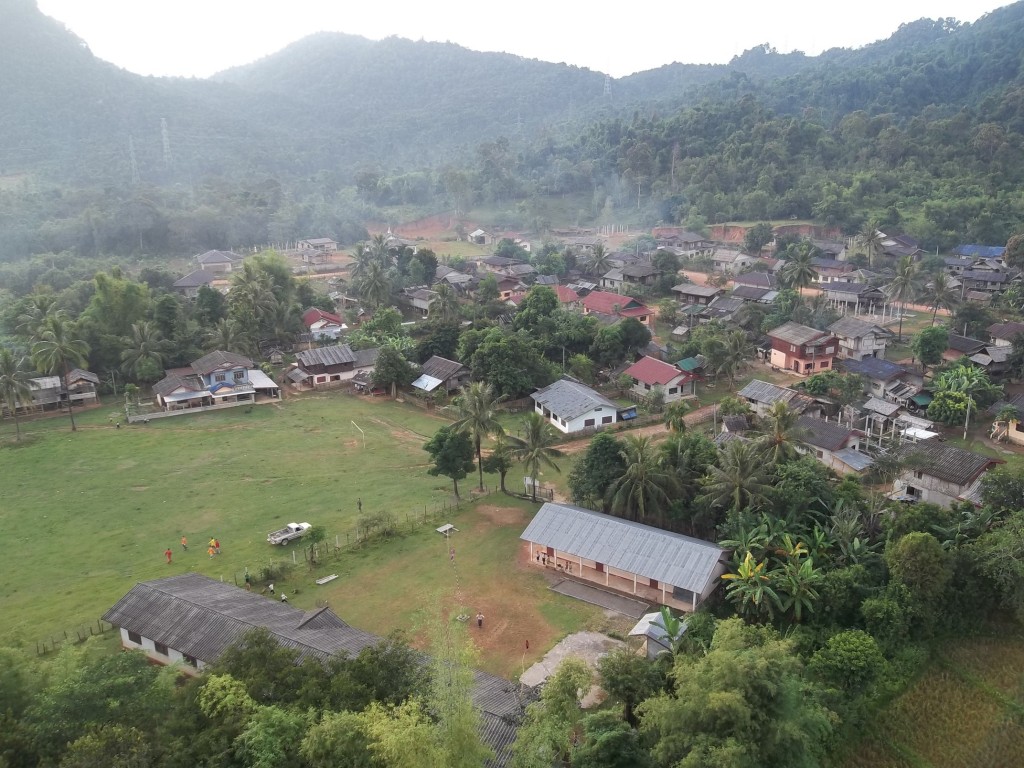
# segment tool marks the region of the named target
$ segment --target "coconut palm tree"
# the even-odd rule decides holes
[[[468,433],[473,442],[479,470],[479,490],[483,492],[483,464],[481,448],[483,440],[490,435],[504,434],[504,430],[498,419],[498,405],[504,397],[495,397],[493,385],[483,382],[473,382],[461,388],[460,394],[455,400],[452,406],[458,416],[452,426],[454,430]]]
[[[798,421],[800,416],[798,412],[788,407],[786,403],[780,401],[773,404],[762,420],[760,431],[761,435],[754,441],[768,463],[777,465],[795,458],[799,455],[799,449],[805,446],[804,439],[807,435],[807,431],[799,426]]]
[[[16,331],[20,337],[30,343],[34,343],[45,326],[47,319],[58,312],[57,297],[50,293],[34,293],[27,297],[25,307],[16,319]]]
[[[375,309],[387,303],[391,293],[391,279],[385,266],[378,261],[374,260],[367,267],[362,277],[356,284],[356,288],[363,302],[371,309]]]
[[[205,348],[211,351],[218,350],[240,353],[248,353],[251,346],[251,340],[236,321],[221,318],[216,324],[205,336],[206,342]]]
[[[903,316],[906,303],[913,298],[917,290],[917,282],[916,265],[911,256],[903,256],[896,267],[896,275],[888,284],[883,287],[883,291],[887,299],[891,302],[897,302],[900,306],[900,315],[898,337],[898,341],[902,342],[902,330]]]
[[[602,276],[611,269],[610,254],[605,248],[603,244],[599,243],[594,245],[586,260],[586,271],[591,275]]]
[[[429,304],[429,314],[432,319],[436,318],[442,322],[447,323],[453,322],[459,319],[461,311],[459,299],[455,289],[450,284],[440,283],[433,289],[436,295]]]
[[[952,310],[958,303],[958,292],[950,285],[949,277],[945,272],[941,271],[935,273],[931,280],[924,287],[920,296],[933,310],[932,325],[934,326],[938,308]]]
[[[730,332],[723,338],[717,338],[713,340],[714,348],[713,353],[715,374],[719,376],[724,374],[729,380],[731,385],[735,388],[735,379],[737,374],[753,356],[753,346],[743,331],[735,330]]]
[[[812,249],[800,249],[787,261],[781,272],[782,279],[791,287],[798,291],[811,285],[818,277],[818,272],[812,262],[813,258]]]
[[[665,410],[663,418],[663,422],[667,429],[672,432],[678,434],[685,433],[687,426],[685,420],[685,415],[689,413],[693,408],[692,404],[688,401],[684,400],[678,400],[668,405]]]
[[[728,442],[720,457],[719,466],[710,465],[704,493],[700,499],[713,506],[722,507],[729,506],[735,511],[758,506],[766,502],[768,492],[771,487],[768,481],[763,454],[754,443],[737,440]]]
[[[89,344],[77,336],[77,332],[62,311],[58,311],[47,319],[37,341],[32,345],[32,360],[39,369],[61,377],[63,387],[66,395],[67,376],[72,366],[86,366],[86,358],[90,350]],[[68,410],[72,431],[77,431],[73,415],[72,404],[68,398]]]
[[[881,232],[878,229],[878,222],[873,220],[865,223],[857,237],[857,242],[866,249],[870,267],[874,265],[874,257],[880,250],[883,237]]]
[[[267,318],[277,309],[278,301],[273,290],[273,284],[269,275],[255,266],[251,261],[243,264],[242,271],[236,273],[232,279],[232,288],[227,297],[234,319],[243,319],[257,328],[264,328],[267,324]]]
[[[608,488],[607,497],[611,513],[630,520],[644,521],[653,518],[662,522],[674,495],[681,489],[677,475],[661,461],[661,455],[650,437],[633,435],[627,438],[621,454],[626,466],[625,473]]]
[[[28,382],[28,375],[24,368],[24,358],[16,356],[7,348],[0,348],[0,397],[7,406],[14,418],[16,427],[16,439],[20,442],[19,404],[23,404],[31,398],[31,388]]]
[[[122,370],[128,375],[140,380],[145,379],[146,375],[154,371],[158,374],[163,368],[165,343],[159,331],[149,320],[132,324],[132,337],[123,339],[126,348],[121,352]]]
[[[559,467],[555,464],[553,459],[563,456],[562,452],[553,447],[556,437],[552,428],[541,414],[532,411],[523,418],[522,446],[512,448],[512,454],[516,459],[525,464],[528,473],[532,480],[532,500],[536,503],[536,492],[538,476],[542,465],[560,472]]]

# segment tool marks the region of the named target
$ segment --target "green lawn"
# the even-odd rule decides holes
[[[25,440],[14,443],[12,422],[4,422],[0,450],[3,466],[0,518],[7,544],[0,584],[1,644],[27,644],[96,619],[135,582],[192,570],[228,581],[292,552],[266,543],[266,533],[294,520],[326,526],[330,541],[352,530],[358,516],[356,499],[361,497],[365,514],[387,509],[400,519],[451,500],[451,481],[428,476],[423,443],[445,420],[409,405],[334,393],[261,406],[159,420],[146,425],[115,428],[116,408],[102,407],[79,415],[80,431],[71,434],[66,418],[39,419],[23,425]],[[221,540],[222,555],[209,559],[204,543],[212,536]],[[306,591],[295,602],[313,604],[316,595]],[[175,552],[172,565],[166,565],[162,552],[169,547]],[[183,534],[190,540],[189,552],[183,553],[178,542]],[[474,484],[468,477],[461,486],[465,495]]]

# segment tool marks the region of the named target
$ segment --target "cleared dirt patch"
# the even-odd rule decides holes
[[[493,505],[478,505],[476,509],[481,515],[496,525],[502,526],[517,525],[525,525],[527,517],[524,511],[518,508],[504,507]]]

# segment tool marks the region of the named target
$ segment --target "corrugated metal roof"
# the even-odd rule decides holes
[[[736,394],[740,397],[749,399],[759,403],[769,405],[779,401],[790,403],[793,407],[805,405],[810,399],[791,389],[760,380],[755,379]]]
[[[468,368],[458,361],[454,361],[435,355],[422,364],[422,372],[430,377],[443,381],[456,376],[463,372],[468,372]]]
[[[244,368],[249,369],[254,366],[253,361],[246,356],[231,352],[220,350],[215,350],[192,362],[191,367],[198,375],[206,375],[223,368]]]
[[[800,416],[797,422],[798,427],[805,431],[804,441],[809,445],[831,451],[839,450],[854,432],[850,429],[837,422],[832,422],[807,416]]]
[[[892,336],[891,332],[874,323],[850,316],[846,316],[828,326],[828,330],[835,335],[847,338],[861,338],[870,334]]]
[[[915,457],[923,461],[923,465],[915,469],[938,479],[964,486],[972,482],[991,465],[1003,461],[985,456],[934,440],[911,444],[905,444],[898,449],[901,457]]]
[[[828,335],[827,333],[819,330],[790,321],[766,333],[770,337],[794,345],[803,345],[808,344]]]
[[[879,358],[867,357],[862,360],[849,359],[841,361],[841,367],[849,373],[861,375],[874,380],[889,381],[908,372],[904,366]]]
[[[871,396],[862,407],[865,410],[871,411],[885,416],[889,416],[897,412],[901,407],[899,404],[879,399]]]
[[[539,510],[520,538],[570,555],[584,558],[669,585],[704,594],[711,582],[721,574],[720,564],[727,552],[713,543],[669,532],[571,505],[547,502]]]
[[[411,387],[422,390],[430,393],[442,384],[442,380],[422,373],[416,380],[412,382]]]
[[[718,295],[724,293],[723,289],[714,286],[706,285],[701,285],[684,283],[679,285],[674,286],[671,290],[684,295],[705,297]]]
[[[338,344],[333,346],[321,347],[302,351],[296,354],[296,361],[302,366],[310,366],[319,365],[328,366],[352,363],[357,359],[349,344]]]
[[[571,420],[595,408],[600,407],[608,408],[612,412],[618,411],[618,405],[594,390],[572,379],[565,377],[546,387],[535,392],[530,396],[533,400],[546,407],[557,416],[566,420]]]
[[[868,469],[874,462],[872,458],[852,448],[847,448],[834,452],[834,457],[838,459],[854,470],[859,472]]]

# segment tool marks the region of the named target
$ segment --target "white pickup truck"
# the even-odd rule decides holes
[[[307,522],[301,523],[291,523],[283,528],[268,534],[267,541],[272,544],[279,545],[286,545],[291,541],[299,538],[305,534],[312,526]]]

